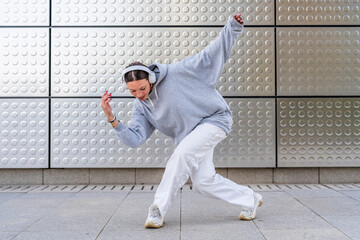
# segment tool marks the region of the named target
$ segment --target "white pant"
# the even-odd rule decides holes
[[[154,198],[154,204],[158,204],[162,217],[166,215],[168,209],[175,198],[179,190],[187,181],[190,175],[192,180],[193,188],[198,192],[206,196],[223,200],[227,202],[241,206],[244,208],[252,208],[254,204],[254,194],[253,190],[245,186],[239,185],[217,174],[216,174],[213,162],[213,151],[217,144],[226,137],[226,133],[220,128],[211,124],[205,123],[198,126],[180,142],[167,164],[160,185],[159,185]]]

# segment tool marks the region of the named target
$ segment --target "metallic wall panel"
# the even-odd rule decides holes
[[[10,97],[11,96],[48,96],[49,92],[49,37],[49,29],[31,28],[4,28],[0,30],[0,96]]]
[[[116,96],[130,96],[130,92],[123,90],[119,77],[122,70],[130,63],[138,61],[148,64],[155,62],[171,63],[196,54],[199,52],[218,36],[221,28],[207,28],[203,29],[189,28],[157,28],[153,29],[143,28],[130,29],[126,28],[107,28],[99,29],[77,28],[53,29],[52,40],[52,84],[51,88],[52,96],[100,96],[107,88]],[[275,72],[274,33],[267,28],[252,28],[247,30],[239,37],[229,60],[226,64],[218,85],[219,92],[225,96],[274,96]]]
[[[315,98],[307,99],[294,98],[290,99],[278,99],[278,167],[313,167],[360,166],[360,98]]]
[[[49,26],[49,7],[50,5],[49,0],[40,0],[24,1],[2,0],[0,3],[0,25],[11,26]]]
[[[175,147],[171,139],[157,131],[141,146],[134,149],[120,143],[117,139],[112,128],[108,123],[101,109],[99,99],[52,99],[51,168],[94,168],[99,167],[103,168],[114,167],[145,167],[156,168],[165,166]],[[275,113],[274,100],[260,99],[245,100],[233,99],[226,99],[234,113],[234,126],[229,136],[216,147],[214,160],[217,167],[275,167]],[[133,99],[122,99],[114,98],[111,104],[115,113],[124,124],[130,120]]]
[[[4,98],[0,100],[0,168],[48,168],[48,152],[49,126],[48,124],[49,114],[48,99],[7,99]]]
[[[233,120],[234,122],[229,136],[220,143],[215,149],[214,160],[215,166],[220,167],[275,167],[276,163],[276,154],[275,137],[276,133],[275,128],[275,99],[245,99],[229,98],[231,99],[226,99],[233,114]]]
[[[284,96],[315,95],[319,96],[332,95],[360,95],[360,48],[360,27],[344,27],[342,28],[281,28],[278,32],[277,47],[278,89],[278,96]]]
[[[245,28],[244,34],[238,37],[238,41],[234,48],[231,57],[225,65],[223,73],[219,80],[217,87],[218,91],[224,96],[275,96],[275,48],[274,33],[273,29],[265,28]]]
[[[235,0],[180,0],[136,0],[101,1],[101,5],[98,1],[58,0],[53,2],[52,6],[52,25],[57,26],[62,25],[66,26],[71,25],[151,25],[223,25],[227,20],[229,16],[239,13],[243,13],[245,23],[251,25],[270,25],[274,24],[274,4],[273,0],[256,1],[256,5],[253,1]]]
[[[300,0],[296,1],[290,0],[277,0],[277,10],[276,8],[277,24],[280,25],[360,25],[360,8],[358,0],[350,1],[351,0],[343,1],[332,0],[322,1],[308,1]]]
[[[135,149],[122,144],[118,141],[112,128],[108,122],[100,106],[100,99],[73,99],[68,98],[64,99],[52,99],[51,138],[51,168],[94,168],[99,167],[103,168],[120,167],[164,167],[168,158],[173,150],[173,145],[171,139],[167,138],[157,131],[141,146]],[[118,99],[114,98],[111,103],[114,112],[123,123],[128,123],[130,119],[133,99]]]

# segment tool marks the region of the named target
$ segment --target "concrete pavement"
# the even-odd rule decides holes
[[[295,185],[283,184],[258,184],[249,186],[263,195],[264,203],[258,210],[257,217],[254,221],[241,221],[237,219],[240,212],[240,208],[217,200],[204,197],[195,192],[190,185],[184,186],[165,218],[165,226],[160,229],[144,229],[144,223],[147,216],[148,207],[152,202],[156,186],[142,185],[86,185],[46,186],[42,185],[32,186],[0,186],[0,239],[53,240],[72,240],[153,239],[197,239],[219,239],[223,240],[232,239],[257,240],[264,239],[273,240],[292,239],[318,239],[331,240],[360,239],[360,184],[299,184]]]

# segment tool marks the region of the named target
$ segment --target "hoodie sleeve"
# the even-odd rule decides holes
[[[185,71],[191,71],[205,81],[212,85],[210,86],[216,87],[217,82],[222,72],[224,65],[230,57],[231,51],[235,44],[238,36],[243,30],[243,26],[238,22],[235,19],[231,18],[221,31],[219,35],[211,44],[206,47],[198,54],[188,58],[183,59],[182,62]]]
[[[134,103],[134,105],[132,111],[132,115],[130,124],[127,127],[126,125],[119,122],[115,129],[115,134],[120,141],[130,147],[135,148],[143,143],[150,137],[153,132],[155,128],[153,126],[140,111],[136,108]]]

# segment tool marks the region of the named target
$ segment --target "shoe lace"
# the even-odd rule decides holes
[[[159,208],[155,207],[151,207],[150,210],[150,214],[152,218],[161,218],[161,214]]]
[[[253,211],[250,209],[245,208],[247,209],[243,209],[243,212],[247,214],[249,213],[249,214]]]

